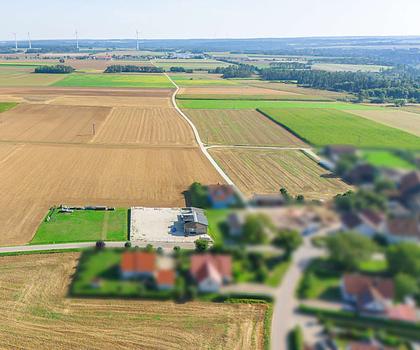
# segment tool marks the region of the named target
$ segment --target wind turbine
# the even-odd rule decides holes
[[[78,52],[79,50],[79,44],[78,37],[78,33],[77,28],[75,32],[76,44],[76,48]]]
[[[30,36],[30,32],[28,32],[28,44],[29,44],[28,48],[31,49],[32,49],[31,40]]]
[[[16,33],[13,33],[14,37],[15,45],[15,50],[18,51],[18,48],[17,35]]]
[[[136,48],[138,52],[139,50],[139,32],[140,31],[136,30]]]

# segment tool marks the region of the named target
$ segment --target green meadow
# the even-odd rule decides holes
[[[374,109],[378,109],[379,107],[368,106],[364,105],[356,104],[333,102],[314,102],[292,101],[276,101],[254,100],[184,100],[180,99],[178,103],[181,108],[192,109],[246,109],[269,108],[289,108],[312,109],[328,109],[351,110]]]
[[[406,132],[383,125],[361,117],[356,116],[334,108],[327,109],[317,108],[312,109],[300,108],[266,108],[260,110],[263,114],[282,125],[295,134],[306,141],[316,146],[321,146],[339,144],[345,144],[363,148],[392,149],[420,149],[420,138]]]
[[[209,76],[201,75],[192,75],[194,74],[186,75],[182,74],[178,75],[179,74],[172,74],[171,78],[178,86],[183,87],[187,87],[210,86],[221,86],[238,85],[235,81],[223,79],[219,79],[217,76],[207,75]]]
[[[365,151],[363,154],[363,158],[369,163],[375,166],[381,167],[385,167],[401,169],[406,169],[411,170],[416,168],[415,165],[400,157],[396,154],[392,152],[388,151]]]
[[[75,211],[72,213],[60,213],[57,211],[52,212],[50,221],[44,220],[39,227],[34,237],[30,244],[45,244],[75,242],[88,242],[100,240],[117,241],[123,241],[127,240],[128,233],[127,229],[128,223],[128,209],[117,209],[114,211],[99,211],[87,210]]]
[[[169,81],[165,75],[155,74],[100,74],[81,74],[75,73],[67,76],[63,79],[52,84],[53,86],[70,87],[110,87],[133,88],[173,88],[173,84]]]

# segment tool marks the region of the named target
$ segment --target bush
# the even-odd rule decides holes
[[[204,239],[200,239],[202,238],[198,239],[193,243],[195,243],[195,247],[196,251],[201,252],[202,252],[206,251],[209,245],[209,241]]]
[[[98,240],[95,245],[96,249],[101,249],[105,248],[106,245],[104,241],[102,240]]]
[[[126,241],[128,242],[125,242],[124,247],[127,248],[131,248],[132,244],[130,241]]]
[[[289,335],[289,349],[292,350],[303,350],[304,348],[304,343],[303,334],[302,330],[300,326],[296,326],[291,332]]]

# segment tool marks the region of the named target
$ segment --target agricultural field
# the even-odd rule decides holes
[[[244,194],[249,197],[256,193],[276,193],[283,187],[287,189],[290,194],[295,195],[302,194],[308,199],[329,199],[339,193],[343,193],[352,188],[319,166],[311,159],[302,152],[297,150],[265,150],[224,148],[220,149],[209,149],[210,153]]]
[[[217,86],[233,86],[237,85],[237,81],[231,80],[222,79],[219,75],[211,74],[193,74],[175,73],[171,73],[170,76],[176,84],[180,87],[199,87],[210,86],[208,87]]]
[[[190,126],[177,114],[170,101],[171,90],[152,89],[148,90],[134,89],[70,89],[51,87],[47,88],[0,88],[0,100],[5,96],[22,100],[20,105],[0,115],[0,190],[3,194],[0,204],[0,245],[22,244],[30,241],[49,208],[58,204],[79,205],[108,205],[116,207],[126,207],[138,205],[151,206],[185,206],[184,192],[195,180],[204,184],[223,183],[222,179],[197,146]],[[98,107],[106,102],[116,104],[109,107]]]
[[[411,170],[416,169],[415,165],[400,157],[396,154],[392,152],[388,151],[364,151],[363,154],[363,158],[369,163],[375,166],[382,167]]]
[[[345,103],[335,102],[324,102],[310,101],[306,102],[294,101],[275,101],[253,100],[186,100],[180,99],[178,102],[179,106],[186,109],[245,109],[268,108],[282,108],[321,109],[355,110],[376,109],[380,107],[373,107],[365,105]]]
[[[93,143],[116,144],[126,144],[159,145],[163,146],[168,145],[195,145],[195,139],[184,119],[183,120],[173,108],[147,108],[125,107],[115,107],[102,126],[100,130],[92,140]]]
[[[48,104],[20,104],[19,106],[0,115],[0,140],[25,141],[62,142],[82,143],[89,142],[93,137],[93,124],[98,130],[112,109],[104,107],[93,107],[71,106],[64,107]]]
[[[228,63],[211,59],[158,59],[153,61],[153,64],[158,67],[160,67],[168,71],[169,71],[171,67],[182,67],[186,69],[191,69],[196,70],[198,69],[203,70],[207,70],[214,69],[218,67],[226,67],[230,65]]]
[[[317,109],[287,108],[271,109],[267,108],[260,111],[293,132],[301,138],[316,146],[321,146],[339,144],[345,144],[352,145],[363,148],[373,148],[408,149],[415,150],[420,149],[420,138],[400,130],[342,111],[335,109]]]
[[[402,110],[394,109],[383,108],[380,110],[360,111],[356,111],[352,112],[352,113],[364,118],[366,118],[375,122],[383,124],[391,127],[396,128],[420,137],[420,115]]]
[[[312,69],[315,70],[321,70],[333,72],[343,71],[352,72],[356,72],[360,71],[365,72],[378,72],[382,70],[383,69],[389,69],[389,67],[377,65],[350,64],[325,63],[316,63],[312,65]]]
[[[32,73],[35,67],[19,66],[10,66],[6,65],[2,66],[0,64],[0,87],[15,87],[38,86],[47,86],[52,84],[64,78],[65,74],[38,74]]]
[[[295,136],[260,113],[254,110],[247,110],[184,110],[197,128],[204,143],[214,145],[258,145],[275,146],[298,147],[306,147],[305,143]]]
[[[68,87],[108,87],[112,88],[116,87],[127,88],[172,88],[173,84],[169,81],[165,75],[161,74],[133,74],[129,73],[125,74],[114,74],[110,73],[98,74],[83,74],[74,73],[65,76],[64,79],[58,81],[51,85],[55,86]]]
[[[185,206],[183,193],[192,182],[197,181],[207,184],[224,182],[198,148],[189,146],[184,148],[178,147],[132,147],[101,145],[79,145],[72,146],[63,144],[51,145],[20,145],[11,150],[9,144],[0,144],[0,154],[3,154],[2,147],[7,147],[4,158],[0,159],[1,168],[0,175],[0,190],[3,194],[0,200],[0,245],[17,244],[25,243],[31,239],[49,207],[63,203],[71,205],[107,205],[119,207],[126,207],[135,205],[172,207]]]
[[[50,210],[48,214],[49,219],[46,217],[39,227],[34,237],[31,241],[31,244],[49,244],[73,242],[91,242],[99,240],[110,241],[124,241],[128,239],[128,209],[117,208],[115,211],[101,211],[87,210],[75,211],[71,213],[59,213],[57,209]]]
[[[236,349],[263,349],[263,326],[266,304],[238,304],[193,302],[182,304],[171,302],[111,299],[95,299],[67,298],[67,292],[79,258],[79,253],[62,253],[60,254],[43,254],[0,257],[2,269],[0,277],[0,285],[8,287],[0,289],[0,325],[3,350],[20,348],[31,349],[51,348],[60,349],[74,349],[78,348],[101,349],[107,348],[124,349],[133,347],[133,344],[146,344],[149,348],[173,349],[175,338],[177,346],[184,349]]]
[[[0,113],[7,111],[10,109],[14,108],[17,104],[12,102],[0,102]]]

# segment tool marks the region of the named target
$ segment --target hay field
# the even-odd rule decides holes
[[[188,115],[196,126],[202,139],[206,144],[225,145],[257,145],[274,146],[297,147],[303,147],[307,146],[304,142],[280,126],[264,116],[260,113],[254,110],[184,110]]]
[[[420,115],[416,113],[413,113],[397,109],[389,109],[382,108],[381,110],[363,111],[352,111],[352,113],[364,118],[395,128],[399,129],[420,137]]]
[[[59,350],[72,349],[126,349],[144,347],[155,349],[263,349],[263,322],[266,306],[261,304],[230,304],[195,302],[183,304],[176,304],[172,302],[162,302],[131,300],[75,299],[66,297],[67,290],[76,267],[79,253],[61,253],[0,257],[1,266],[0,283],[0,333],[2,349],[40,349],[51,348]]]
[[[25,144],[10,155],[2,160],[0,174],[0,191],[2,195],[0,201],[0,245],[23,244],[30,240],[41,220],[50,206],[64,203],[75,204],[109,205],[123,207],[138,205],[170,207],[185,206],[183,193],[194,180],[206,184],[224,182],[197,147],[134,147],[99,145],[34,145]],[[0,155],[10,151],[10,145],[0,144],[0,149],[7,147],[6,151],[0,151]]]
[[[155,145],[195,145],[195,139],[185,120],[181,118],[174,108],[148,108],[126,107],[115,107],[97,134],[92,141],[93,143],[118,144],[132,144]]]
[[[351,188],[339,179],[334,177],[328,172],[319,166],[302,152],[294,150],[286,150],[276,151],[272,150],[230,149],[225,148],[223,149],[209,149],[211,154],[245,195],[250,196],[256,193],[277,193],[283,187],[287,189],[292,195],[302,194],[309,199],[330,199],[336,194],[345,192]]]
[[[182,67],[186,69],[191,69],[195,70],[198,69],[203,70],[207,70],[214,69],[218,67],[225,67],[229,66],[229,63],[224,62],[211,59],[158,59],[153,61],[153,64],[158,67],[160,67],[168,71],[169,71],[171,67]]]
[[[65,107],[45,104],[21,104],[15,108],[0,114],[0,140],[25,141],[66,142],[87,142],[93,138],[93,123],[98,130],[111,110],[111,108],[101,107],[92,107],[70,106]]]

